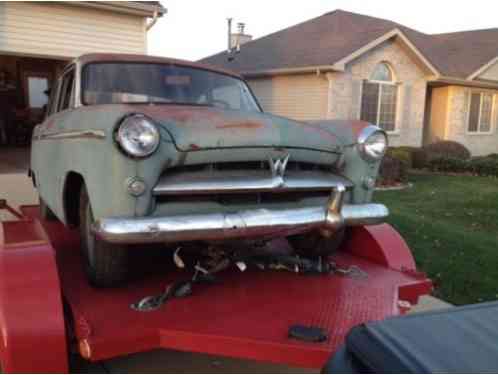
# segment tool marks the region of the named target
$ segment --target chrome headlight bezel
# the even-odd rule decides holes
[[[150,156],[158,149],[160,142],[160,134],[156,125],[148,118],[142,114],[131,114],[122,119],[115,131],[115,139],[121,150],[128,156],[135,158],[145,158]],[[131,132],[135,132],[136,134],[135,138],[131,138]]]
[[[388,148],[388,138],[386,132],[377,126],[369,125],[363,129],[360,133],[358,137],[358,150],[361,157],[366,161],[372,163],[380,161],[386,153]]]

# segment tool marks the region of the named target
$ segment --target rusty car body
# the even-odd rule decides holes
[[[93,285],[108,286],[124,280],[127,269],[127,246],[132,244],[251,239],[262,241],[277,237],[287,237],[299,244],[322,242],[325,255],[336,248],[347,226],[375,224],[383,221],[389,212],[384,205],[370,203],[380,162],[387,146],[387,138],[383,130],[362,121],[337,121],[299,122],[265,113],[261,109],[247,84],[237,74],[185,61],[130,55],[93,55],[82,56],[69,64],[53,88],[46,120],[35,128],[32,145],[31,172],[40,196],[42,214],[46,217],[56,217],[69,226],[80,227],[88,275]]]

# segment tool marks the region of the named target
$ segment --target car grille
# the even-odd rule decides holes
[[[252,205],[259,204],[264,205],[270,203],[287,203],[298,202],[305,198],[318,197],[328,197],[331,193],[323,192],[315,192],[271,193],[259,193],[255,192],[253,193],[213,194],[214,195],[190,195],[174,196],[170,195],[160,196],[157,197],[157,203],[163,203],[172,202],[176,203],[203,202],[215,202],[224,205]]]
[[[272,175],[268,161],[259,161],[257,162],[231,162],[203,164],[176,167],[167,169],[159,181],[153,192],[158,202],[191,202],[214,201],[224,205],[277,203],[282,202],[298,202],[304,198],[321,197],[328,197],[333,189],[340,184],[348,188],[353,186],[351,182],[343,177],[333,173],[333,167],[310,163],[294,162],[288,162],[283,178]]]
[[[261,170],[270,171],[269,161],[253,161],[249,162],[225,162],[190,165],[168,168],[166,172],[167,174],[176,173],[212,171],[222,171],[245,170]],[[286,171],[314,171],[333,172],[334,168],[330,166],[312,163],[302,162],[296,162],[288,161]]]

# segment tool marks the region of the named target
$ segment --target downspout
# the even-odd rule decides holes
[[[152,20],[146,25],[146,32],[147,32],[156,24],[158,17],[158,11],[154,11]]]
[[[327,108],[327,115],[326,113],[327,119],[328,119],[332,118],[331,113],[332,115],[332,99],[333,101],[332,94],[333,83],[332,74],[329,72],[327,72],[325,76],[326,76],[328,83],[328,89]]]

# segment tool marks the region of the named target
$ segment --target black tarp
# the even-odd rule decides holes
[[[498,373],[498,302],[492,302],[392,318],[379,322],[373,322],[354,327],[347,336],[345,345],[329,361],[322,372],[329,373],[337,372],[344,373],[372,372],[377,373]]]

